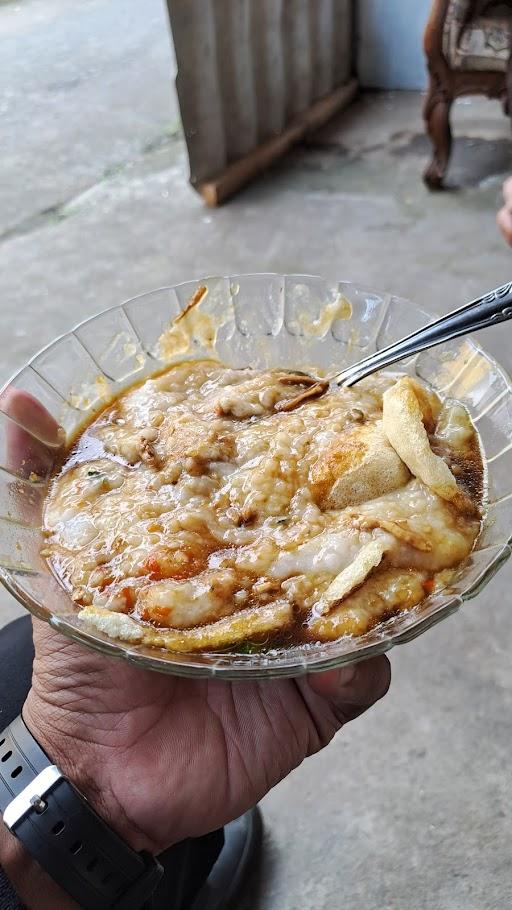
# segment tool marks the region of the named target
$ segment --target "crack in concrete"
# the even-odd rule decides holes
[[[65,217],[63,210],[70,200],[56,204],[40,211],[24,219],[0,234],[0,245],[15,237],[22,236],[50,224],[59,222]]]
[[[144,144],[138,154],[133,158],[107,167],[98,179],[63,201],[59,202],[26,217],[16,224],[0,233],[0,245],[14,238],[21,237],[48,226],[56,224],[72,216],[78,212],[78,206],[75,210],[74,206],[78,200],[98,187],[120,176],[128,170],[134,163],[143,161],[147,157],[168,147],[170,148],[182,138],[182,131],[180,126],[173,125],[164,132],[154,137]]]

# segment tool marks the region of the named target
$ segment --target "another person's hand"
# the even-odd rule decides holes
[[[23,711],[25,722],[50,757],[91,801],[100,814],[136,849],[158,853],[184,838],[200,836],[232,820],[257,802],[305,758],[323,748],[344,724],[357,717],[386,693],[390,679],[389,663],[385,657],[302,679],[231,683],[209,680],[188,680],[146,671],[89,650],[61,636],[37,619],[34,623],[35,657],[32,687]],[[6,408],[25,428],[35,421],[38,437],[46,439],[58,430],[41,406],[23,392],[10,397]],[[12,433],[10,459],[25,464],[24,473],[28,472],[27,450],[33,463],[44,464],[47,452],[34,449],[34,440],[16,426]]]
[[[512,246],[512,176],[505,181],[503,188],[503,192],[504,204],[497,214],[497,223],[506,241]]]

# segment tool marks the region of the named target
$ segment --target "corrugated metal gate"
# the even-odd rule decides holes
[[[178,65],[177,88],[190,162],[191,180],[210,204],[217,204],[283,153],[309,129],[319,125],[348,103],[355,93],[356,83],[353,77],[353,0],[167,0]]]

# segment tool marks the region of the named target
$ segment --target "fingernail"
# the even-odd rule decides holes
[[[338,685],[341,689],[351,684],[357,674],[357,664],[352,664],[345,667],[340,668],[338,672]]]

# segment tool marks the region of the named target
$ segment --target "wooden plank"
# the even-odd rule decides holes
[[[214,207],[226,200],[282,156],[308,132],[321,126],[336,113],[348,105],[355,96],[357,89],[357,79],[352,79],[348,84],[340,87],[317,101],[301,114],[295,117],[278,137],[268,140],[228,167],[214,178],[199,184],[197,188],[208,206]]]

